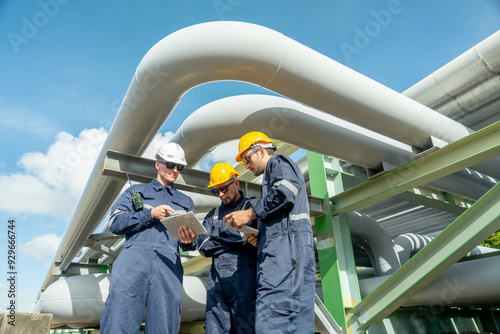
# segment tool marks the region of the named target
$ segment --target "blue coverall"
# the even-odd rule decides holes
[[[226,227],[223,221],[225,215],[235,211],[250,207],[248,200],[240,190],[241,198],[237,201],[228,205],[222,205],[210,211],[205,218],[203,224],[208,233],[198,237],[199,251],[204,257],[214,257],[208,280],[205,328],[207,334],[237,333],[246,334],[254,333],[256,286],[256,276],[257,248],[246,242],[246,237],[239,232]]]
[[[303,176],[297,165],[288,156],[274,155],[267,162],[263,177],[261,192],[261,199],[251,200],[254,214],[258,217],[259,230],[258,243],[257,291],[256,312],[256,333],[268,334],[273,333],[296,333],[305,334],[314,332],[315,275],[316,269],[309,205]]]
[[[125,242],[122,251],[113,265],[109,293],[101,317],[101,325],[100,329],[102,334],[125,334],[138,333],[146,308],[145,333],[178,333],[180,328],[183,270],[179,254],[179,245],[185,249],[191,249],[192,245],[185,246],[173,237],[159,220],[153,219],[151,215],[151,209],[162,204],[168,205],[174,209],[176,214],[182,214],[194,210],[194,204],[190,197],[178,192],[171,183],[168,187],[164,186],[155,178],[150,184],[135,185],[134,190],[142,195],[144,209],[135,211],[132,200],[133,192],[129,187],[112,207],[110,218],[110,229],[114,234],[125,235]]]

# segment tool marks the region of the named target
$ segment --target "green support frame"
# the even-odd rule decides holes
[[[316,237],[323,294],[324,304],[339,326],[346,328],[346,312],[353,308],[361,300],[358,285],[350,232],[346,215],[338,215],[332,218],[331,212],[314,219],[314,225]],[[328,199],[335,193],[342,192],[344,188],[338,160],[325,157],[319,153],[307,152],[307,157],[309,169],[309,177],[311,192],[311,196]],[[326,159],[330,166],[325,166]],[[331,164],[336,164],[333,169]]]
[[[350,330],[362,332],[368,329],[370,325],[380,322],[401,306],[412,296],[448,269],[471,250],[490,235],[500,228],[500,186],[498,184],[459,217],[431,242],[387,280],[349,312],[347,324]],[[395,169],[359,186],[331,198],[335,208],[334,214],[349,212],[398,194],[411,188],[449,174],[469,166],[500,155],[500,123],[496,123],[482,130],[468,136],[422,158]]]
[[[421,193],[422,185],[465,168],[482,162],[500,155],[500,122],[499,122],[391,171],[378,175],[369,181],[353,180],[362,184],[344,191],[344,181],[353,183],[341,171],[338,161],[312,152],[307,152],[311,195],[331,201],[331,213],[314,219],[324,300],[325,305],[336,321],[349,333],[364,333],[371,325],[382,322],[416,293],[444,272],[490,235],[500,228],[500,184],[494,187],[477,202],[462,200],[452,194],[444,194],[442,198],[431,198]],[[361,302],[347,217],[348,213],[391,197],[394,197],[445,211],[457,213],[461,215],[430,243]]]

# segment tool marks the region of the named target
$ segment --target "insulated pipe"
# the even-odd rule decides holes
[[[53,328],[65,326],[72,328],[87,328],[99,326],[100,318],[106,300],[109,293],[109,287],[111,274],[89,274],[87,275],[78,275],[61,279],[48,287],[36,305],[35,313],[51,313],[53,317],[51,325]],[[183,280],[183,285],[181,315],[181,322],[190,322],[201,321],[205,320],[207,287],[207,279],[202,277],[189,276],[185,276]]]
[[[500,276],[499,256],[493,256],[491,257],[457,263],[428,285],[419,291],[403,305],[403,307],[420,306],[442,307],[449,306],[457,306],[461,307],[468,306],[498,306],[500,299],[500,284],[497,283]],[[359,280],[361,298],[364,298],[372,292],[390,276],[383,276]]]
[[[500,299],[500,286],[497,281],[500,274],[499,258],[493,257],[459,263],[454,265],[430,284],[419,291],[402,306],[427,306],[434,307],[457,306],[497,306]],[[109,291],[110,274],[91,274],[74,276],[59,280],[49,287],[37,304],[35,312],[53,314],[52,327],[86,328],[98,326],[101,313]],[[184,276],[181,321],[186,322],[203,321],[205,318],[207,278],[203,277]],[[364,298],[390,276],[359,279],[361,297]],[[320,283],[317,288],[321,289]]]
[[[110,149],[133,155],[142,155],[166,119],[182,97],[189,89],[210,81],[231,80],[249,82],[349,120],[360,125],[422,149],[427,148],[430,134],[449,143],[461,138],[472,132],[460,124],[372,80],[281,34],[267,28],[247,23],[235,22],[212,22],[192,26],[173,33],[156,44],[145,56],[139,65],[108,135],[66,232],[53,260],[60,261],[62,270],[67,268],[83,243],[99,224],[112,202],[119,193],[125,182],[102,175],[105,152]],[[52,265],[42,285],[43,290],[51,281],[56,265]]]
[[[407,262],[410,259],[411,255],[419,251],[433,239],[433,238],[424,235],[420,235],[412,233],[406,233],[398,236],[394,241],[394,246],[399,258],[400,263],[403,264]]]
[[[403,94],[453,119],[459,119],[468,123],[475,123],[488,116],[494,111],[498,114],[499,108],[491,110],[488,104],[492,101],[498,100],[500,96],[500,30],[487,38],[402,93]],[[478,120],[478,114],[482,115]],[[474,112],[473,116],[468,114]]]
[[[282,97],[252,94],[229,97],[212,102],[200,108],[188,116],[170,140],[184,148],[188,163],[191,167],[196,165],[217,146],[222,143],[240,137],[247,132],[257,130],[265,133],[269,136],[306,149],[338,158],[369,169],[380,170],[383,164],[398,166],[413,160],[413,153],[410,146],[343,120]],[[496,184],[494,180],[477,172],[467,169],[455,173],[430,183],[432,187],[477,200]]]
[[[434,236],[423,235],[412,233],[405,233],[398,236],[394,241],[394,246],[400,261],[401,265],[405,264],[410,258],[424,247],[434,239]],[[481,246],[477,246],[466,255],[471,256],[485,254],[495,252],[500,252],[498,249],[487,247]]]
[[[374,219],[364,214],[356,212],[352,212],[348,214],[348,220],[351,233],[364,239],[369,247],[368,254],[373,254],[372,265],[376,276],[390,275],[400,268],[400,263],[391,238],[379,223]]]
[[[381,169],[383,161],[393,165],[398,165],[413,160],[413,153],[410,147],[394,140],[343,120],[282,97],[267,95],[241,95],[221,99],[208,104],[193,112],[182,124],[170,140],[179,144],[184,149],[189,167],[196,165],[217,146],[223,143],[240,137],[250,131],[260,131],[272,138],[278,139],[305,149],[336,157],[370,169]]]

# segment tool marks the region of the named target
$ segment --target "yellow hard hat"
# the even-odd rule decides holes
[[[274,143],[268,136],[261,132],[253,131],[255,132],[250,132],[241,137],[239,143],[239,152],[235,159],[238,163],[242,161],[242,154],[247,150],[253,146],[257,144],[270,144],[274,145]]]
[[[210,173],[210,182],[208,186],[208,188],[210,188],[216,186],[225,182],[231,179],[233,176],[236,177],[240,176],[240,174],[236,172],[236,171],[230,164],[226,163],[218,163],[213,166],[213,167]]]

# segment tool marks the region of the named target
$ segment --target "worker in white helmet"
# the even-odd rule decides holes
[[[186,164],[184,152],[177,143],[168,143],[160,147],[156,155],[155,166],[157,170],[157,177],[150,184],[141,184],[128,188],[112,207],[109,221],[111,233],[126,236],[123,249],[113,265],[109,294],[102,313],[100,330],[102,334],[129,333],[138,333],[145,313],[145,333],[178,333],[180,328],[183,270],[179,254],[179,246],[186,250],[193,249],[193,242],[196,238],[194,231],[183,226],[178,230],[180,240],[176,240],[160,221],[170,215],[194,212],[194,204],[190,197],[174,189],[174,183]]]

